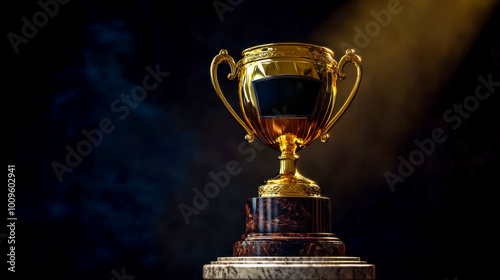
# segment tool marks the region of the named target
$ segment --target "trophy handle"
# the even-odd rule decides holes
[[[231,80],[237,76],[239,69],[239,65],[237,67],[232,57],[228,55],[228,50],[222,49],[218,55],[214,57],[211,66],[210,72],[212,83],[217,95],[233,118],[246,130],[247,134],[245,138],[250,144],[254,139],[254,133],[246,123],[238,116],[229,103],[223,94],[221,90],[218,82],[217,73],[218,65],[222,63],[226,63],[230,65],[231,71],[227,77]]]
[[[343,105],[333,118],[330,120],[323,130],[321,134],[320,138],[322,142],[327,142],[329,138],[328,132],[333,126],[340,118],[351,103],[354,98],[356,94],[361,81],[362,73],[363,71],[361,63],[361,57],[356,54],[354,49],[347,49],[345,54],[339,62],[338,69],[339,70],[337,75],[339,80],[343,80],[347,77],[343,72],[344,65],[348,62],[352,63],[356,66],[357,70],[357,75],[355,83],[353,88],[347,99]]]

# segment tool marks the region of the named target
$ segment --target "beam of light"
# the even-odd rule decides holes
[[[354,47],[363,59],[364,75],[358,95],[339,123],[330,132],[332,142],[326,145],[313,145],[303,155],[311,165],[311,169],[321,174],[331,174],[332,162],[337,170],[332,171],[340,176],[337,182],[343,184],[342,188],[365,184],[374,180],[380,181],[385,170],[396,164],[399,147],[413,131],[415,126],[428,114],[435,97],[451,77],[472,46],[499,2],[493,0],[475,1],[461,0],[457,1],[365,0],[349,1],[345,6],[337,10],[319,27],[310,35],[310,42],[331,48],[335,53],[335,59],[339,61],[346,47]],[[346,65],[348,78],[338,83],[339,95],[348,93],[355,78],[354,66]],[[471,72],[471,79],[476,79],[475,74]]]

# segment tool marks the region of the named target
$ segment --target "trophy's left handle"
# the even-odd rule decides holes
[[[212,83],[217,95],[224,105],[225,107],[235,120],[246,130],[247,134],[245,138],[249,143],[253,142],[254,138],[254,134],[250,127],[238,116],[227,100],[223,94],[221,90],[218,82],[217,73],[218,65],[222,63],[226,63],[230,66],[231,72],[227,75],[228,79],[232,80],[238,75],[239,67],[236,67],[234,60],[230,55],[229,57],[227,50],[222,49],[218,55],[214,57],[211,66],[210,72]]]
[[[328,132],[333,126],[340,118],[351,103],[354,98],[356,94],[360,84],[363,71],[361,61],[361,57],[356,54],[354,49],[347,49],[345,54],[339,62],[337,75],[340,81],[346,78],[346,76],[343,72],[344,65],[348,62],[352,63],[356,66],[357,70],[357,75],[355,83],[353,88],[347,99],[343,105],[340,109],[335,115],[328,123],[323,130],[321,134],[320,138],[322,142],[327,142],[329,138]]]

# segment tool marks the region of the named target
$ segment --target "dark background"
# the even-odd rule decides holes
[[[65,4],[15,53],[7,35],[11,32],[21,35],[22,17],[30,19],[41,9],[36,1],[8,1],[3,8],[4,57],[3,62],[2,163],[16,165],[16,273],[7,273],[7,227],[0,230],[2,272],[8,280],[28,273],[54,279],[115,279],[123,273],[135,279],[202,279],[202,266],[220,256],[231,256],[233,244],[244,231],[244,199],[255,196],[258,185],[277,171],[277,153],[267,148],[261,151],[253,144],[244,147],[255,150],[255,157],[237,152],[245,133],[224,110],[210,83],[209,68],[212,58],[224,47],[237,61],[245,48],[264,43],[293,41],[319,44],[334,49],[337,62],[345,51],[338,46],[342,40],[352,45],[356,26],[363,28],[372,18],[371,12],[386,8],[388,1],[232,1],[233,7],[219,16],[212,1],[72,1]],[[458,124],[444,120],[443,114],[475,93],[480,77],[500,82],[500,13],[496,1],[485,1],[475,6],[467,1],[400,1],[404,8],[359,51],[366,69],[358,97],[332,132],[328,144],[316,143],[301,152],[299,166],[303,174],[319,182],[323,195],[333,199],[333,232],[346,243],[348,256],[357,256],[377,267],[377,279],[481,279],[477,274],[490,276],[493,229],[498,222],[496,203],[500,138],[497,111],[500,104],[496,90]],[[447,137],[406,179],[390,188],[384,176],[388,170],[396,174],[401,160],[417,149],[415,140],[428,139],[435,128],[443,128]],[[193,206],[194,191],[213,181],[209,174],[220,172],[233,159],[243,169],[198,213],[190,216],[187,224],[178,206]],[[82,131],[96,129],[103,118],[109,118],[115,127],[59,181],[52,166],[56,162],[66,165],[67,147],[75,148],[86,139]],[[143,81],[147,66],[170,74],[126,115],[112,111],[111,104]],[[220,67],[221,87],[237,110],[236,83],[224,80],[228,67]],[[338,92],[348,92],[353,80],[346,80]],[[7,191],[5,187],[1,206],[7,208]]]

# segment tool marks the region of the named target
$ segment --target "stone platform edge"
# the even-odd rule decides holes
[[[356,257],[337,256],[335,257],[219,257],[217,261],[213,261],[203,267],[203,279],[208,280],[237,280],[241,279],[252,280],[261,280],[265,279],[274,280],[375,280],[375,266],[362,261]]]

